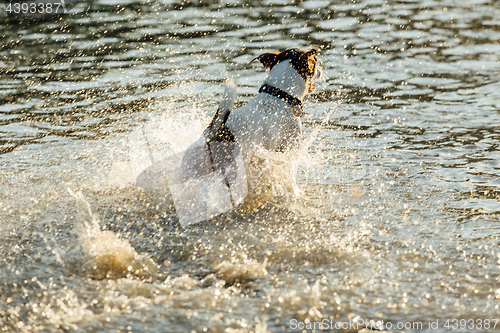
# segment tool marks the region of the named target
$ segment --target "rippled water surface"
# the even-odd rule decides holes
[[[0,113],[0,331],[15,332],[290,332],[294,323],[328,320],[341,323],[357,319],[401,323],[423,323],[404,331],[430,330],[429,323],[439,321],[438,331],[445,331],[446,319],[466,319],[468,327],[457,325],[459,332],[484,331],[485,320],[500,319],[500,219],[500,112],[500,3],[494,0],[404,1],[363,0],[354,2],[289,0],[199,2],[82,0],[67,16],[22,27],[8,26],[4,8],[0,15]],[[218,106],[226,79],[235,78],[240,106],[256,93],[267,73],[252,59],[259,54],[291,47],[318,47],[327,79],[321,90],[307,98],[303,120],[304,142],[313,141],[300,157],[297,178],[300,194],[294,198],[275,197],[254,213],[225,215],[184,229],[179,226],[169,193],[143,191],[123,182],[126,178],[127,136],[137,126],[167,114],[196,112],[208,121]],[[360,331],[364,325],[354,328],[327,329],[323,331]]]

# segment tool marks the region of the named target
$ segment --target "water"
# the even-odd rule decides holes
[[[358,319],[390,322],[394,325],[408,323],[405,331],[445,331],[446,320],[458,319],[456,332],[485,331],[485,320],[499,318],[499,218],[500,105],[499,60],[500,3],[493,1],[395,1],[367,0],[354,2],[300,1],[149,2],[80,1],[71,14],[55,22],[43,22],[20,31],[0,25],[0,229],[0,328],[8,332],[146,332],[290,332],[299,323],[329,320],[340,324]],[[137,126],[164,113],[196,111],[208,121],[218,105],[226,78],[236,79],[239,106],[253,97],[266,74],[258,64],[249,61],[266,50],[317,46],[327,78],[325,88],[307,99],[303,121],[305,143],[312,141],[298,162],[296,198],[276,197],[256,212],[224,216],[184,229],[179,226],[170,197],[160,192],[145,192],[126,184],[127,135]],[[324,331],[360,331],[365,325],[359,327]]]

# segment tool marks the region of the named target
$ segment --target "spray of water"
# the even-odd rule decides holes
[[[93,214],[89,203],[86,201],[81,192],[74,192],[68,188],[69,193],[76,198],[78,217],[74,225],[74,231],[78,237],[79,242],[84,254],[84,263],[83,267],[93,278],[116,278],[120,277],[133,276],[141,278],[159,278],[159,272],[158,266],[147,256],[138,254],[131,245],[128,240],[120,238],[111,231],[100,230],[99,222]]]
[[[278,197],[289,201],[298,198],[302,193],[296,181],[297,171],[299,166],[307,167],[313,167],[317,158],[312,158],[308,152],[309,147],[317,138],[321,130],[328,122],[332,114],[343,101],[339,100],[329,109],[323,119],[304,140],[299,149],[284,153],[267,151],[262,149],[255,152],[251,162],[248,166],[247,175],[248,179],[249,193],[246,200],[239,210],[240,213],[245,213],[256,210],[270,198]]]

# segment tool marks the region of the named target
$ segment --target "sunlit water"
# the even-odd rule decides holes
[[[15,332],[147,332],[290,332],[291,322],[348,321],[356,318],[396,323],[423,323],[423,330],[429,330],[429,322],[439,321],[438,331],[444,331],[447,319],[482,320],[500,318],[499,248],[500,76],[500,3],[493,0],[461,1],[391,1],[373,0],[339,3],[323,1],[206,1],[178,4],[172,2],[81,1],[70,15],[56,22],[42,22],[20,31],[1,24],[0,28],[0,331]],[[257,91],[266,74],[252,59],[266,50],[318,47],[327,79],[324,89],[307,99],[303,124],[305,149],[297,160],[296,196],[276,196],[256,212],[222,216],[184,229],[179,226],[169,193],[143,191],[126,182],[127,136],[134,127],[172,111],[197,110],[207,122],[216,110],[223,90],[223,80],[234,78],[238,86],[238,106],[247,102]],[[458,326],[458,332],[485,331],[477,326]],[[2,6],[0,20],[6,20]],[[349,328],[330,331],[358,331]]]

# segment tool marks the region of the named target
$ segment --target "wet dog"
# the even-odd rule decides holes
[[[300,119],[303,114],[302,99],[314,90],[316,81],[323,77],[316,50],[287,49],[281,52],[264,53],[256,58],[269,72],[258,92],[245,106],[233,110],[235,91],[234,84],[228,84],[219,107],[210,124],[197,141],[186,147],[193,134],[199,133],[195,123],[186,122],[182,115],[168,117],[152,124],[153,128],[141,125],[130,134],[128,142],[130,158],[129,168],[137,186],[148,189],[163,190],[168,185],[180,223],[184,226],[206,220],[237,208],[239,212],[252,211],[259,207],[271,197],[296,193],[295,178],[297,150],[302,132]]]
[[[258,168],[253,158],[256,151],[287,152],[298,147],[302,131],[300,118],[303,114],[302,100],[308,94],[315,91],[315,82],[322,77],[322,70],[317,57],[317,50],[288,49],[281,52],[264,53],[253,60],[259,60],[269,73],[258,93],[248,104],[235,110],[231,110],[234,98],[234,86],[230,84],[227,88],[220,106],[210,124],[204,133],[208,143],[219,142],[234,142],[241,148],[248,178],[255,179],[250,173]],[[249,184],[249,193],[244,203],[240,208],[240,212],[250,211],[260,206],[270,196],[253,184]],[[203,163],[209,168],[209,160]],[[195,163],[197,168],[201,167],[200,163]],[[196,162],[192,160],[188,163]]]

